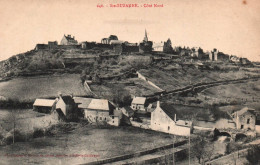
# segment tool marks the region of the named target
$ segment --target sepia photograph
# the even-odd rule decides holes
[[[0,0],[0,165],[169,165],[260,165],[260,1],[254,0],[82,0]]]

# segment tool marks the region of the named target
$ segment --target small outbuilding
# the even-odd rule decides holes
[[[50,113],[55,110],[56,106],[56,100],[48,99],[36,99],[33,105],[33,110],[41,113]]]
[[[134,110],[137,110],[146,111],[146,107],[145,109],[146,105],[146,98],[144,97],[134,97],[131,104],[131,108]]]

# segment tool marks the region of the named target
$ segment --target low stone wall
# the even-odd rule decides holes
[[[101,164],[112,163],[118,161],[124,160],[136,157],[149,154],[156,152],[160,150],[172,148],[173,146],[173,144],[170,144],[163,146],[152,149],[142,151],[130,154],[123,155],[111,158],[100,160],[93,162],[91,162],[83,164],[81,165],[97,165]],[[178,142],[174,144],[174,147],[177,147],[183,145],[187,143],[187,140],[183,140],[185,141]]]
[[[145,81],[155,88],[160,90],[163,91],[165,91],[159,87],[152,82],[150,81],[144,76],[140,73],[138,72],[136,72],[138,76],[138,78],[139,78]]]

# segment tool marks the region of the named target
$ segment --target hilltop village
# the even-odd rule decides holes
[[[260,133],[260,111],[258,107],[259,97],[256,93],[259,89],[258,85],[260,68],[258,64],[250,61],[246,58],[226,54],[216,49],[205,51],[199,47],[187,47],[173,46],[171,39],[157,43],[148,39],[147,31],[145,29],[144,38],[140,43],[132,43],[120,40],[115,34],[101,39],[100,43],[85,41],[79,43],[73,35],[64,35],[59,43],[55,41],[50,41],[46,44],[37,44],[33,50],[22,53],[0,62],[0,82],[9,82],[21,85],[23,90],[18,97],[23,101],[18,101],[17,105],[31,108],[35,112],[54,117],[55,122],[76,123],[84,122],[90,125],[119,127],[128,126],[144,130],[150,130],[157,133],[164,133],[184,138],[211,137],[215,140],[223,136],[231,142],[243,139],[256,139]],[[0,96],[0,104],[7,107],[15,103],[11,97],[18,98],[3,90]],[[248,86],[242,86],[244,95],[230,96],[228,85],[232,84],[232,90],[241,87],[236,85],[245,84],[249,82]],[[211,159],[195,155],[199,160],[204,159],[210,161]],[[16,85],[11,85],[14,94]],[[27,82],[34,84],[28,87]],[[249,85],[253,92],[248,89]]]

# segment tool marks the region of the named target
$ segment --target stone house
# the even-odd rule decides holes
[[[146,111],[146,98],[144,97],[134,97],[131,104],[131,108],[134,110],[137,110]]]
[[[77,97],[73,97],[75,103],[77,104],[80,116],[84,118],[86,118],[86,112],[84,112],[88,110],[87,109],[92,99],[92,98]]]
[[[56,109],[56,100],[48,99],[36,99],[33,105],[33,110],[41,113],[50,113]]]
[[[244,107],[244,108],[231,114],[233,120],[236,124],[236,128],[238,129],[247,130],[255,130],[256,118],[254,111],[256,110],[252,109],[251,109],[247,107]]]
[[[77,39],[76,41],[74,36],[72,37],[71,35],[67,35],[66,37],[65,33],[60,43],[60,45],[77,45],[78,44]]]
[[[179,120],[176,119],[176,115],[175,110],[170,108],[166,106],[164,107],[163,105],[161,106],[159,101],[158,100],[156,109],[151,113],[151,123],[150,128],[153,130],[167,133],[172,134],[183,136],[190,136],[191,132],[192,134],[192,129],[193,125],[191,121]]]
[[[77,105],[72,97],[73,96],[62,96],[62,94],[60,94],[58,98],[58,100],[56,104],[56,110],[60,118],[60,119],[67,120],[73,120],[78,118],[78,116]]]

